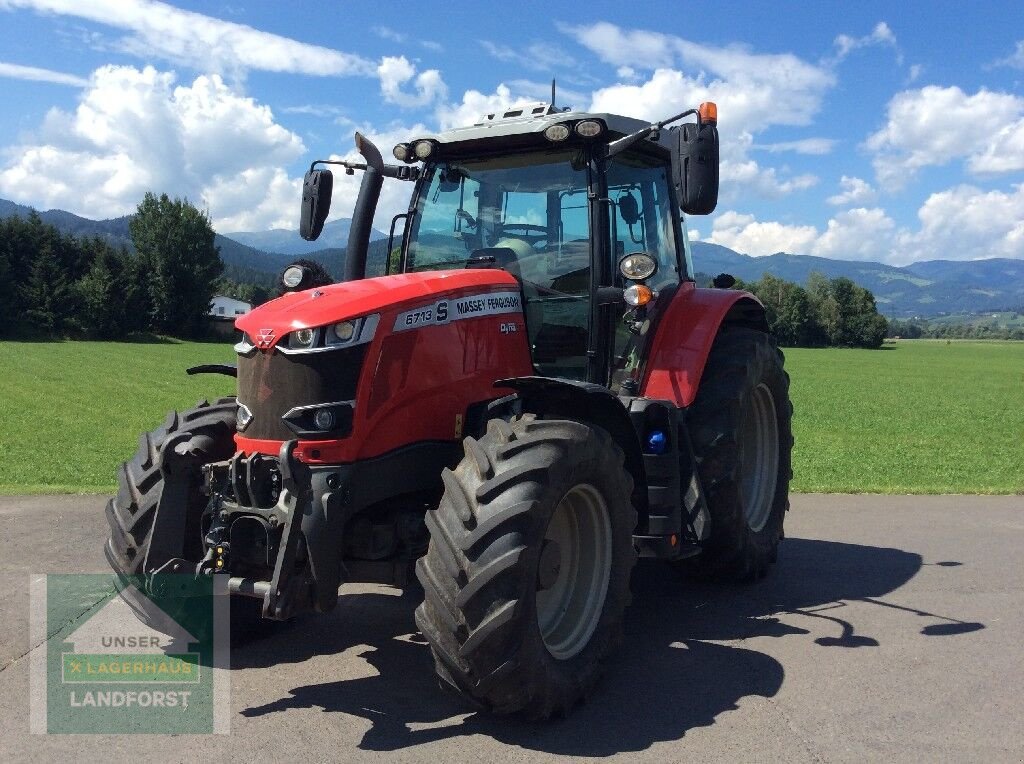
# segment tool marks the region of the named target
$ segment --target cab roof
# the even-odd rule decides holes
[[[568,122],[575,123],[585,119],[598,120],[604,123],[606,130],[597,140],[627,135],[649,126],[651,122],[609,113],[594,113],[571,110],[562,110],[543,101],[508,108],[502,111],[482,115],[473,125],[455,128],[443,132],[417,135],[409,143],[414,143],[419,140],[431,140],[443,146],[518,137],[540,139],[543,132],[551,125]],[[658,144],[648,138],[644,142]]]

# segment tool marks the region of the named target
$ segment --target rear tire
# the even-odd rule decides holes
[[[637,517],[631,503],[632,479],[623,467],[623,454],[604,430],[572,420],[540,420],[528,415],[508,423],[492,419],[482,439],[465,439],[466,456],[455,470],[442,473],[446,490],[438,509],[426,513],[431,539],[427,554],[416,563],[425,598],[415,613],[417,625],[430,644],[441,684],[481,708],[501,713],[525,710],[536,719],[566,713],[599,679],[601,663],[621,637],[622,617],[629,600],[629,578],[635,559],[631,536]]]
[[[784,357],[771,336],[750,329],[724,328],[716,338],[702,376],[697,396],[688,413],[688,425],[711,518],[711,535],[699,556],[682,561],[683,569],[705,578],[739,581],[755,580],[766,574],[769,565],[775,561],[787,510],[793,440],[791,430],[792,405],[789,398],[789,378],[783,368]]]

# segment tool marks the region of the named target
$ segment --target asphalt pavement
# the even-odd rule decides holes
[[[437,689],[428,649],[414,629],[415,598],[384,587],[345,585],[338,608],[328,616],[303,618],[232,652],[230,735],[31,735],[29,731],[29,668],[34,652],[29,636],[29,579],[34,573],[105,572],[102,496],[0,497],[0,724],[0,757],[7,761],[280,761],[533,761],[618,758],[633,761],[1024,761],[1024,497],[795,495],[777,565],[764,581],[745,587],[688,584],[660,563],[642,564],[635,573],[625,641],[594,696],[566,719],[542,724],[478,713]]]

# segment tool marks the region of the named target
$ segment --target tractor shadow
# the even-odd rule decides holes
[[[715,644],[758,637],[807,639],[809,651],[821,648],[869,648],[880,644],[871,634],[862,634],[842,616],[845,603],[855,600],[906,611],[918,617],[912,624],[921,634],[939,636],[975,631],[985,626],[879,601],[919,573],[923,563],[920,555],[896,549],[792,538],[784,541],[777,566],[765,580],[748,587],[718,586],[681,581],[665,564],[642,560],[633,577],[634,602],[627,613],[625,639],[590,701],[577,707],[566,719],[543,723],[479,713],[437,687],[429,650],[413,624],[412,612],[418,600],[415,595],[362,594],[343,596],[336,611],[323,622],[307,622],[255,643],[233,657],[236,669],[303,660],[315,654],[334,654],[351,649],[377,671],[376,675],[293,688],[288,697],[241,711],[245,717],[258,717],[300,707],[349,714],[372,722],[359,745],[362,750],[389,751],[459,736],[482,734],[512,745],[553,754],[598,757],[646,749],[656,742],[682,739],[690,729],[712,725],[719,714],[738,708],[739,700],[750,696],[773,697],[786,677],[783,665],[771,656],[743,646]],[[831,634],[812,640],[810,630],[781,621],[778,614],[807,616],[795,620]]]

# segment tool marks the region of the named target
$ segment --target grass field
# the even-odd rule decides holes
[[[1024,343],[905,340],[880,350],[787,350],[795,410],[794,491],[901,493],[1024,493]],[[198,400],[231,393],[234,380],[214,375],[184,376],[185,367],[206,362],[232,362],[233,354],[227,345],[168,342],[152,344],[98,343],[0,343],[0,493],[105,492],[113,490],[116,465],[133,453],[139,433],[158,424],[169,409],[191,406]]]

